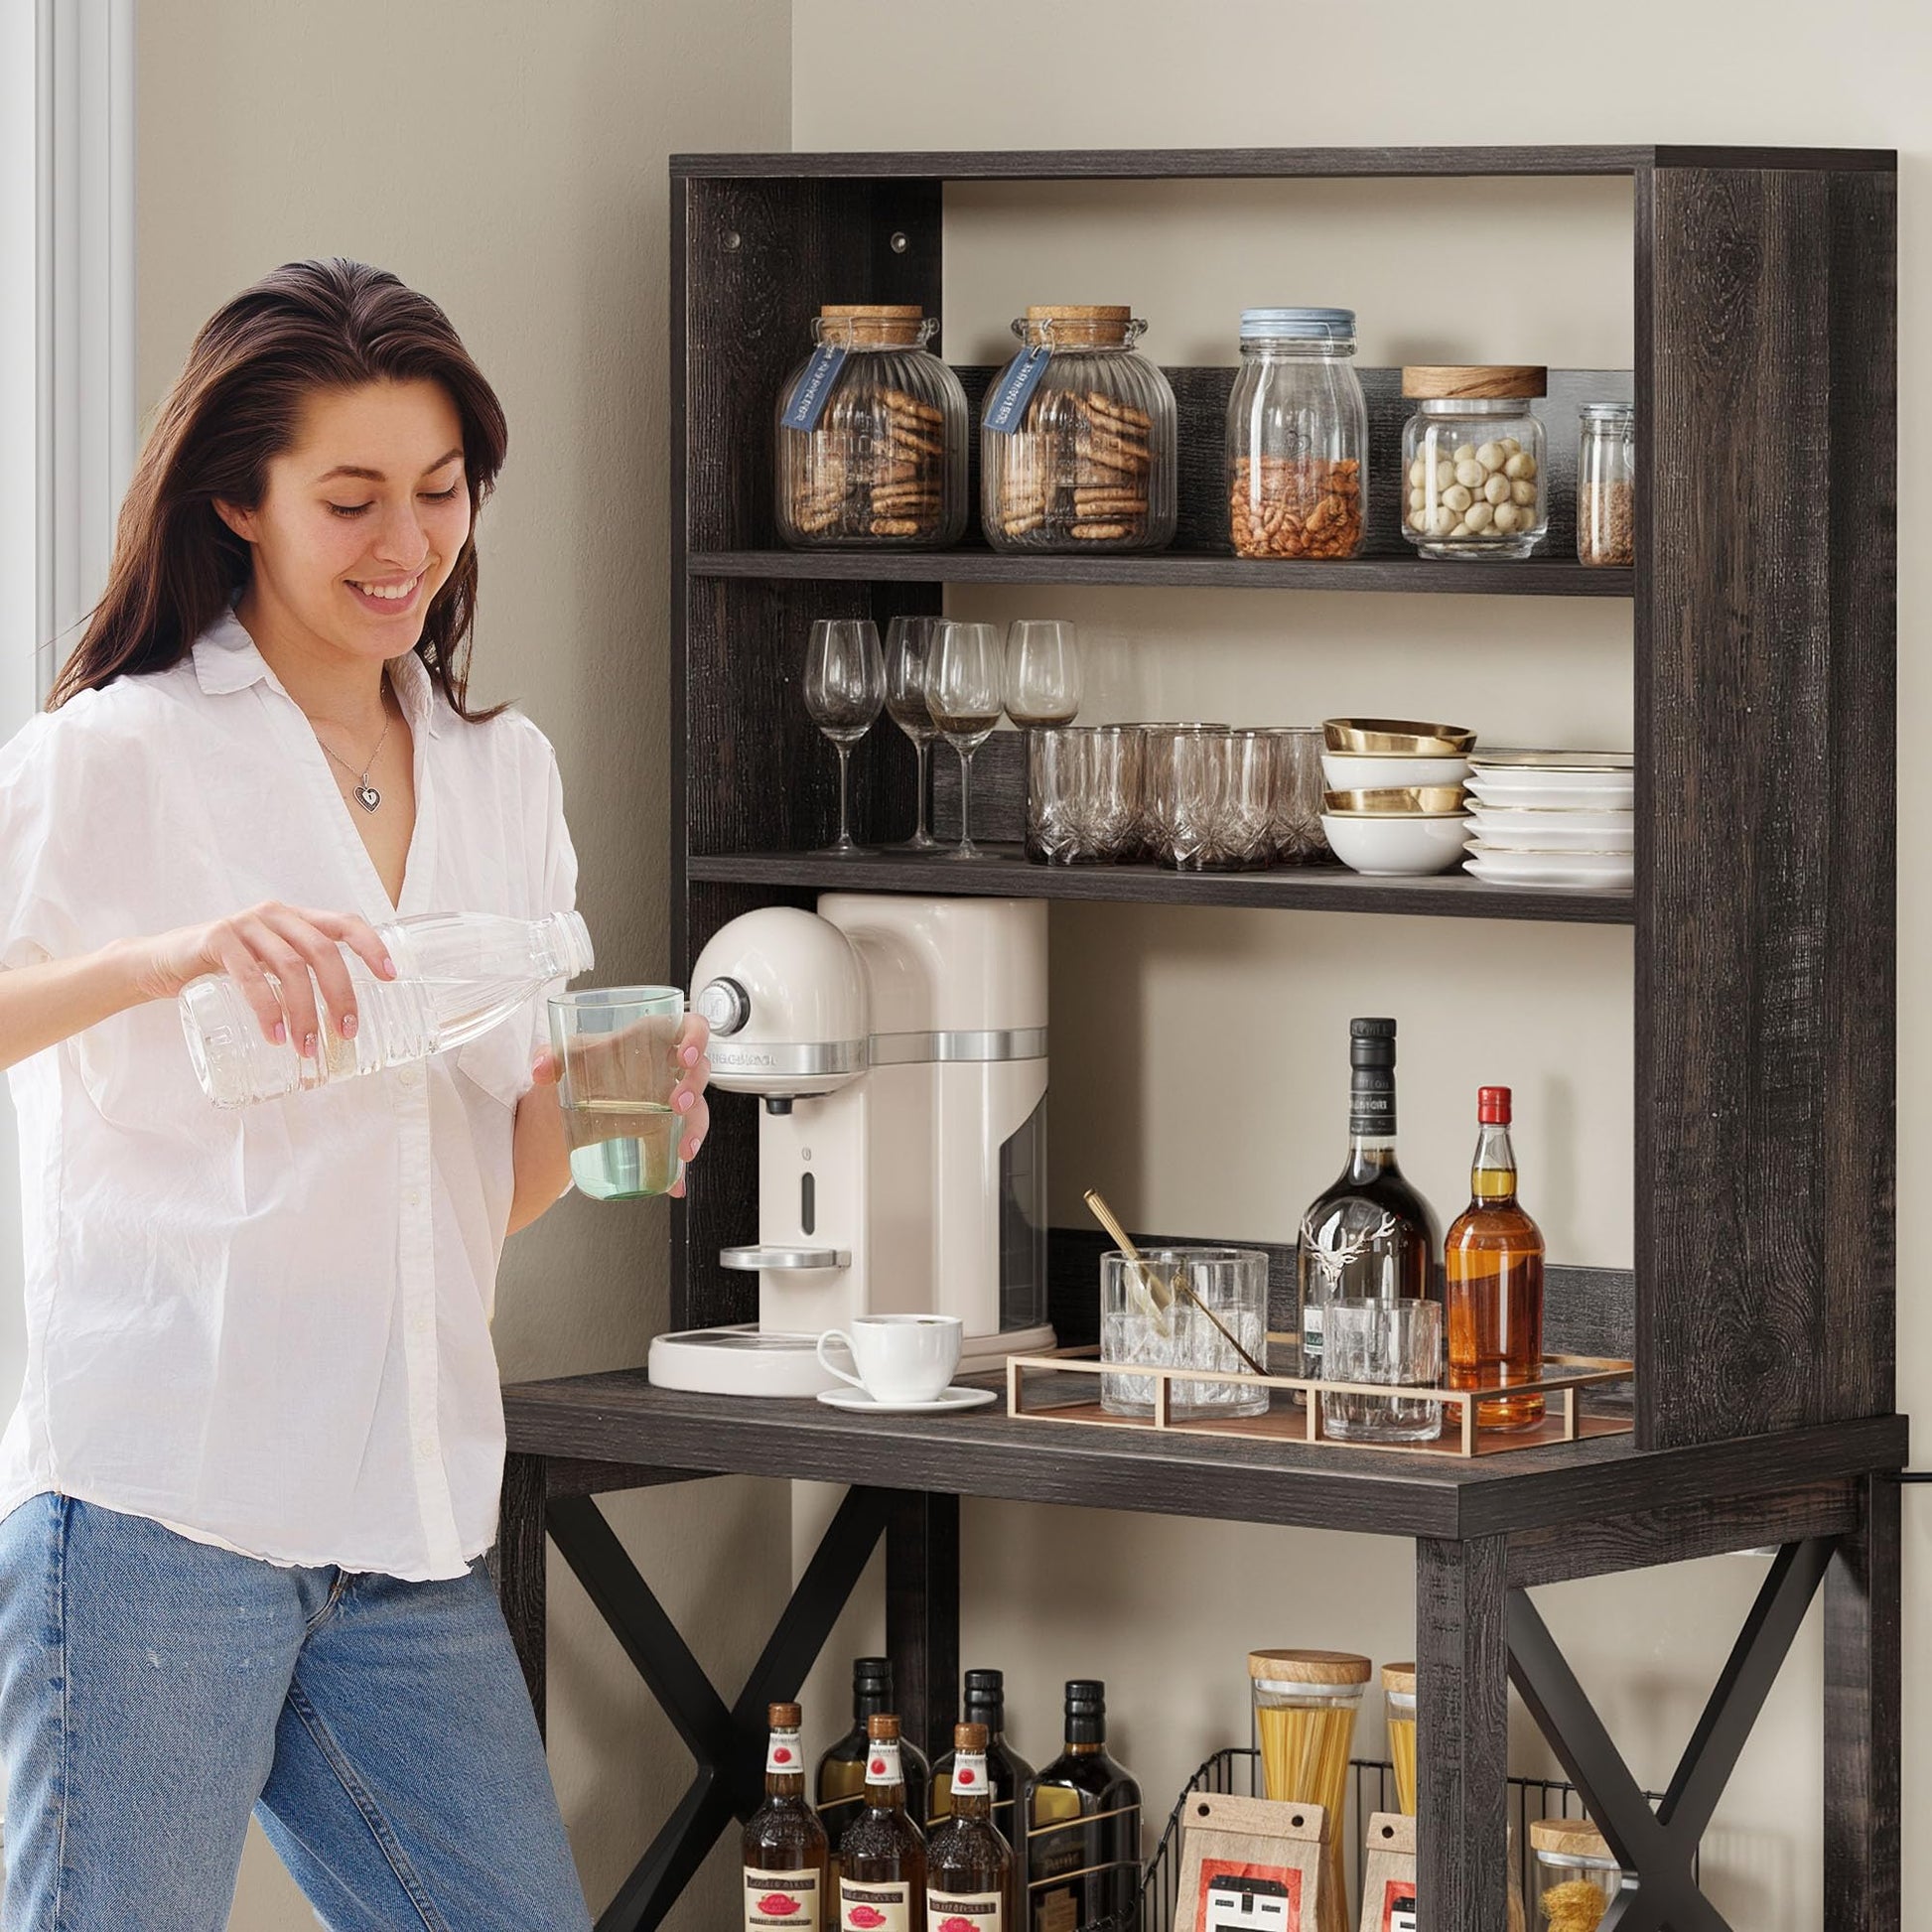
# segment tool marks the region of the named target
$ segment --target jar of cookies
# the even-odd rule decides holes
[[[935,547],[958,541],[967,515],[967,403],[957,376],[927,345],[938,326],[916,306],[825,305],[812,325],[813,351],[784,384],[777,407],[775,514],[780,538],[797,547]]]
[[[1420,405],[1403,432],[1404,535],[1430,558],[1518,558],[1527,557],[1546,533],[1548,520],[1544,428],[1530,404],[1547,393],[1547,369],[1539,366],[1431,366],[1404,367],[1403,394]]]
[[[981,408],[982,516],[987,539],[994,549],[1073,552],[1159,549],[1171,541],[1175,527],[1175,404],[1162,369],[1135,350],[1147,327],[1124,307],[1041,307],[1011,325],[1024,346],[991,385]]]
[[[1352,310],[1321,308],[1270,308],[1244,310],[1240,327],[1241,364],[1230,396],[1226,437],[1231,537],[1236,554],[1253,558],[1337,559],[1354,556],[1363,541],[1368,411],[1354,366],[1355,321]]]

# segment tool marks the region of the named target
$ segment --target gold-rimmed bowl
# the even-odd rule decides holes
[[[1357,789],[1330,789],[1323,792],[1323,811],[1335,815],[1361,817],[1435,817],[1465,814],[1464,790],[1458,785],[1361,788]]]
[[[1466,756],[1477,741],[1474,731],[1447,724],[1380,718],[1338,718],[1323,721],[1325,747],[1331,752],[1357,755],[1442,758]]]

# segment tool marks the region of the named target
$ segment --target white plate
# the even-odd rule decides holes
[[[1634,803],[1634,786],[1626,779],[1618,785],[1558,783],[1498,783],[1493,776],[1473,775],[1466,781],[1468,792],[1481,804],[1508,809],[1576,809],[1595,812],[1630,809]]]
[[[859,1413],[888,1414],[920,1414],[949,1412],[977,1408],[995,1402],[1000,1394],[997,1390],[968,1388],[955,1385],[944,1390],[939,1397],[923,1402],[881,1402],[865,1391],[857,1389],[840,1389],[822,1392],[816,1398],[820,1403],[837,1409]]]
[[[1635,766],[1633,754],[1575,751],[1516,749],[1494,749],[1470,754],[1470,762],[1479,770],[1559,771],[1568,773],[1598,771],[1631,772]]]
[[[1593,833],[1627,837],[1634,837],[1634,813],[1628,810],[1539,809],[1475,804],[1468,807],[1476,829],[1485,837],[1493,835],[1501,839],[1513,834],[1557,833],[1567,838],[1574,833]]]
[[[1603,889],[1607,891],[1634,887],[1634,864],[1617,856],[1572,854],[1530,858],[1523,855],[1492,856],[1465,860],[1465,871],[1484,882],[1503,886]]]
[[[1472,822],[1471,830],[1476,834],[1464,847],[1480,856],[1487,852],[1506,854],[1558,854],[1583,853],[1630,855],[1634,849],[1634,829],[1627,826],[1617,831],[1599,831],[1552,826],[1520,831],[1498,827],[1486,819]]]

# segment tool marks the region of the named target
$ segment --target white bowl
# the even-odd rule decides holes
[[[1344,865],[1367,876],[1411,876],[1440,873],[1461,860],[1470,825],[1466,814],[1435,816],[1351,815],[1323,813],[1320,820],[1332,852]]]
[[[1322,752],[1321,759],[1327,789],[1340,790],[1460,784],[1469,773],[1469,764],[1465,759],[1385,755],[1354,755]]]

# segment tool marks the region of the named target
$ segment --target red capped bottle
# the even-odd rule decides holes
[[[745,1928],[794,1927],[806,1932],[824,1932],[829,1841],[816,1812],[806,1799],[800,1706],[788,1702],[769,1705],[764,1802],[746,1824],[742,1836]]]
[[[867,1720],[868,1744],[863,1809],[846,1827],[839,1852],[839,1926],[842,1932],[923,1932],[919,1919],[925,1893],[926,1863],[924,1837],[906,1812],[906,1794],[898,1717],[883,1713]]]
[[[988,1760],[989,1730],[982,1723],[962,1723],[954,1726],[949,1815],[933,1831],[926,1846],[927,1880],[925,1932],[1011,1932],[1012,1849],[991,1819],[994,1795]]]

